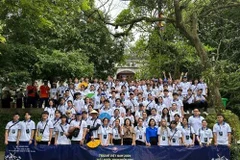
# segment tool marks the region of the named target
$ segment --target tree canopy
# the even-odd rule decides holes
[[[94,5],[94,1],[88,0],[74,0],[70,1],[60,0],[45,0],[41,1],[27,0],[19,1],[0,1],[0,36],[1,68],[0,72],[4,82],[11,81],[18,83],[27,79],[32,79],[45,78],[52,79],[58,77],[63,78],[70,77],[92,77],[92,76],[104,78],[108,74],[114,74],[115,70],[114,64],[122,60],[123,52],[123,44],[121,39],[115,40],[104,22],[100,23],[95,21],[93,18],[102,13]]]

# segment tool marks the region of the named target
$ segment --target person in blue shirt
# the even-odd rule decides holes
[[[149,126],[146,130],[146,145],[149,146],[153,145],[157,145],[158,141],[158,133],[157,135],[158,130],[156,126],[156,123],[155,119],[151,118],[149,121],[148,127]]]

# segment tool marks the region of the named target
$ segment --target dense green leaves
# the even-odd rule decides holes
[[[97,17],[100,11],[95,8],[91,0],[73,0],[69,1],[63,0],[44,0],[40,1],[28,0],[20,1],[0,1],[0,18],[2,26],[0,29],[1,41],[7,43],[2,46],[0,42],[1,62],[2,60],[0,73],[5,79],[9,79],[6,73],[14,74],[20,71],[26,73],[26,79],[47,78],[52,79],[59,77],[63,78],[79,76],[86,76],[90,77],[95,76],[103,78],[108,74],[114,74],[115,71],[114,64],[122,60],[123,48],[122,40],[114,40],[104,22],[96,21],[94,17]],[[6,42],[2,37],[6,37]]]

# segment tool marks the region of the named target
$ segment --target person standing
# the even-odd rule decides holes
[[[169,136],[169,145],[172,146],[178,146],[182,144],[182,141],[183,139],[181,131],[177,129],[177,122],[173,120],[172,122],[171,120],[169,133],[168,138]]]
[[[35,82],[32,82],[32,84],[28,86],[27,87],[27,104],[26,108],[30,108],[32,104],[33,109],[34,108],[38,107],[37,106],[37,87],[35,86]]]
[[[110,143],[110,132],[111,128],[109,126],[109,119],[105,118],[102,120],[103,124],[103,125],[100,126],[99,129],[98,133],[100,141],[101,141],[101,145],[104,146],[108,146]]]
[[[211,129],[207,127],[207,122],[206,120],[202,120],[202,126],[198,131],[196,134],[197,135],[197,139],[201,147],[202,146],[209,146],[212,142],[212,140],[213,136],[212,131]]]
[[[195,142],[195,132],[193,128],[193,127],[188,124],[188,120],[187,118],[183,118],[182,123],[182,129],[183,139],[183,143],[186,147],[193,146]]]
[[[22,121],[19,123],[19,127],[17,140],[17,144],[24,145],[31,145],[33,141],[35,129],[35,122],[31,120],[31,113],[27,112],[25,112],[24,121]]]
[[[136,136],[136,142],[135,140],[136,145],[145,145],[146,143],[146,129],[143,125],[143,120],[142,118],[138,118],[138,125],[134,128]]]
[[[41,116],[41,120],[42,121],[38,122],[35,135],[35,145],[40,144],[46,145],[50,145],[51,143],[52,136],[53,132],[53,127],[54,129],[52,122],[49,120],[48,119],[49,113],[46,111],[44,111]]]
[[[195,108],[193,111],[193,115],[189,117],[188,121],[190,126],[192,126],[194,130],[195,133],[197,133],[202,126],[202,120],[204,120],[204,117],[200,116],[200,114],[199,109]],[[198,142],[196,138],[195,141],[195,145],[198,145]]]
[[[156,122],[155,119],[150,119],[148,125],[149,126],[146,130],[146,145],[149,146],[153,145],[157,145],[158,141],[158,136],[157,134],[158,130],[156,126]]]
[[[101,126],[101,121],[102,120],[98,119],[98,112],[96,110],[92,110],[90,113],[90,114],[92,118],[89,122],[88,128],[89,134],[91,138],[91,140],[98,139],[99,139],[98,134],[99,127]],[[87,140],[90,141],[90,139]]]
[[[120,119],[115,119],[114,121],[114,125],[113,125],[111,134],[110,143],[114,145],[121,145],[122,143],[122,129],[120,123]]]
[[[82,113],[78,112],[76,115],[76,119],[72,121],[71,120],[69,131],[67,131],[71,134],[72,134],[71,144],[76,145],[74,144],[79,145],[83,145],[84,143],[85,138],[87,129],[87,126],[86,121],[82,120]]]
[[[42,106],[44,102],[45,107],[48,105],[49,95],[50,88],[48,86],[48,81],[46,80],[44,80],[44,84],[40,86],[40,99],[39,108],[43,108],[41,107],[45,108]]]
[[[123,145],[135,145],[135,135],[134,128],[132,126],[131,120],[127,118],[126,120],[125,118],[124,125],[122,130],[123,134],[122,132],[123,138]]]
[[[18,113],[15,113],[13,116],[13,120],[12,120],[9,122],[7,124],[5,128],[5,145],[16,145],[17,139],[17,135],[19,127],[19,118],[20,118]]]
[[[161,124],[159,128],[158,129],[158,145],[161,146],[167,146],[169,145],[168,138],[168,134],[170,131],[170,130],[167,126],[167,121],[164,119],[162,119],[161,122]]]
[[[49,113],[48,120],[52,121],[54,119],[55,115],[55,113],[56,109],[54,104],[54,100],[50,99],[52,100],[49,100],[48,105],[49,103],[48,107],[46,107],[45,106],[44,111],[47,111]]]
[[[228,123],[224,122],[224,116],[222,114],[218,114],[217,117],[217,121],[218,121],[213,127],[214,140],[214,144],[217,146],[218,145],[227,145],[229,148],[231,145],[231,128]]]
[[[61,118],[61,123],[57,125],[56,124],[55,131],[55,143],[53,144],[58,145],[70,145],[71,143],[70,139],[68,138],[69,134],[68,131],[70,126],[67,122],[67,117],[66,115],[62,115]]]

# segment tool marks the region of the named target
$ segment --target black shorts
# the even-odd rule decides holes
[[[113,139],[113,144],[116,145],[121,145],[121,139]]]
[[[132,145],[132,139],[130,138],[123,138],[123,145]]]
[[[136,145],[146,145],[144,142],[136,140]]]

